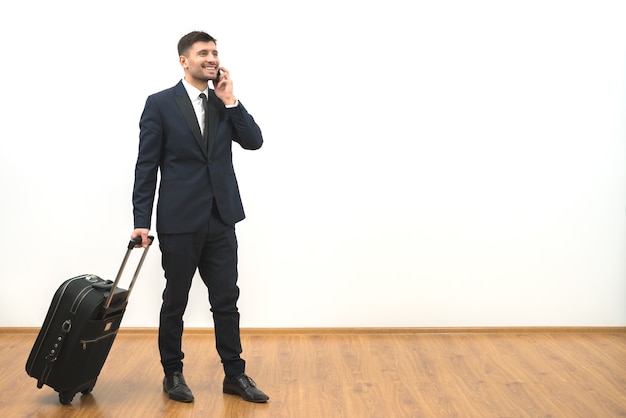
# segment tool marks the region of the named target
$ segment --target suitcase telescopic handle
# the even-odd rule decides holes
[[[115,291],[119,284],[120,280],[132,251],[137,245],[141,244],[142,240],[141,235],[130,240],[124,257],[119,269],[115,280],[111,288],[110,293],[104,305],[104,309],[108,310],[112,301]],[[124,303],[127,303],[140,271],[147,255],[148,250],[154,241],[154,236],[148,236],[149,240],[149,245],[145,247],[142,254],[130,283]]]
[[[137,236],[130,240],[128,245],[127,248],[127,249],[131,250],[142,243],[142,238],[141,236]],[[148,236],[149,241],[149,245],[151,245],[154,240],[154,237],[150,235],[151,236]]]

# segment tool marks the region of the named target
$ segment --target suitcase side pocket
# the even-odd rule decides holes
[[[123,314],[119,314],[105,319],[90,320],[86,326],[83,333],[78,341],[78,345],[75,349],[73,362],[78,376],[74,376],[73,381],[78,383],[78,391],[92,387],[102,368],[108,355],[119,329]]]

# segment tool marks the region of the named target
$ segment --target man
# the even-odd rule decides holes
[[[158,340],[162,366],[164,370],[163,390],[175,401],[190,402],[195,399],[183,376],[183,353],[182,349],[183,317],[193,276],[197,269],[208,290],[215,331],[216,347],[224,368],[223,392],[240,396],[250,402],[265,402],[269,399],[245,373],[245,361],[240,357],[241,347],[237,301],[239,297],[235,224],[245,217],[232,162],[232,142],[237,142],[242,148],[253,150],[261,147],[263,140],[260,128],[233,94],[233,83],[227,70],[220,65],[215,39],[206,33],[194,31],[182,37],[178,45],[179,60],[185,77],[173,87],[148,97],[140,121],[140,137],[133,195],[135,229],[131,237],[142,236],[142,246],[147,246],[157,179],[157,171],[161,170],[156,223],[166,281],[161,309]],[[209,80],[214,86],[209,90]]]

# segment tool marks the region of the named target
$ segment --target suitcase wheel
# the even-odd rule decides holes
[[[81,391],[81,392],[83,395],[87,395],[91,393],[93,390],[95,386],[97,379],[97,378],[92,382],[91,382],[90,386],[82,390]]]
[[[62,405],[69,405],[72,401],[75,395],[75,393],[70,391],[64,391],[59,393],[59,400]]]

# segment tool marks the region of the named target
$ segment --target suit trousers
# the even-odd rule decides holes
[[[214,323],[216,347],[227,376],[235,376],[245,371],[245,362],[240,356],[242,350],[240,336],[239,314],[237,306],[239,295],[237,261],[238,246],[234,226],[225,224],[219,216],[217,209],[214,204],[207,230],[193,233],[173,234],[158,234],[162,256],[162,264],[165,274],[166,284],[163,294],[158,337],[161,362],[166,375],[182,370],[184,354],[182,350],[183,316],[187,306],[189,293],[196,269],[208,290],[208,296]]]

